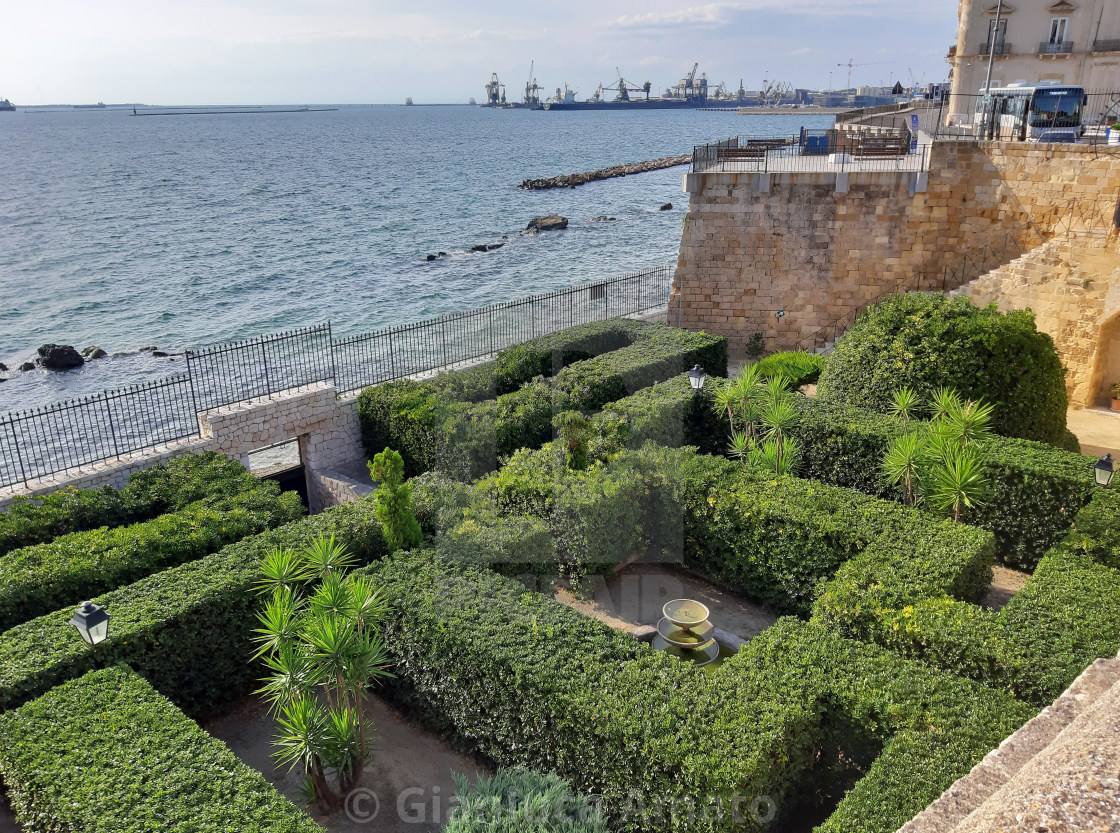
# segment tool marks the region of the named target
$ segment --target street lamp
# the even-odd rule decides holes
[[[1100,457],[1094,467],[1094,471],[1097,484],[1104,487],[1108,486],[1113,476],[1114,470],[1112,457],[1109,452]]]
[[[70,622],[78,631],[82,637],[89,645],[93,646],[105,640],[110,616],[102,607],[89,601],[84,601],[75,613]]]
[[[697,363],[688,374],[690,385],[693,390],[700,390],[703,386],[707,376],[703,368]]]

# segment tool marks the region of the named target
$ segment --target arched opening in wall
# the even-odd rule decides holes
[[[293,438],[256,449],[248,453],[248,469],[262,479],[272,480],[278,483],[282,491],[293,491],[298,493],[306,509],[310,506],[306,472],[301,453],[301,444],[299,438]]]
[[[1091,405],[1095,407],[1111,407],[1109,388],[1113,383],[1120,383],[1120,311],[1105,322],[1099,332],[1092,383],[1092,396]]]

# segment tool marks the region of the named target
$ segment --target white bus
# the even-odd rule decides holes
[[[1082,117],[1087,98],[1083,86],[1044,84],[1030,86],[1016,82],[1005,87],[982,88],[977,96],[975,116],[973,120],[974,135],[981,139],[1013,141],[1076,142],[1084,132]]]

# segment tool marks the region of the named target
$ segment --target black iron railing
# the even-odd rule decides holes
[[[0,488],[11,487],[200,436],[198,413],[255,398],[268,397],[316,382],[332,382],[343,393],[386,381],[435,371],[480,358],[517,343],[583,323],[640,313],[666,305],[672,278],[672,267],[664,266],[477,309],[335,340],[329,323],[186,352],[186,373],[58,404],[0,416]]]

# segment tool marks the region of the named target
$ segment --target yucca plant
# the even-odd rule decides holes
[[[914,418],[919,409],[920,403],[919,396],[910,388],[905,386],[893,392],[892,400],[889,410],[891,414],[902,421],[904,430],[909,430],[910,419]]]
[[[372,729],[364,712],[365,694],[369,686],[391,675],[387,652],[380,638],[379,625],[387,610],[386,602],[368,577],[348,575],[346,569],[354,562],[347,549],[332,539],[320,538],[298,551],[275,551],[262,560],[259,590],[270,594],[258,616],[259,626],[252,635],[258,649],[254,658],[262,660],[268,672],[259,691],[266,699],[278,723],[275,757],[279,765],[302,766],[306,781],[304,790],[326,813],[337,808],[345,795],[358,783],[369,754]]]
[[[888,448],[882,463],[882,471],[888,483],[902,488],[904,503],[909,506],[917,505],[920,493],[920,474],[926,454],[926,450],[918,433],[908,433],[895,438]]]
[[[735,432],[735,412],[738,405],[738,392],[734,383],[728,382],[716,388],[712,396],[712,407],[719,416],[727,416],[732,434]]]
[[[987,492],[987,481],[983,472],[981,461],[971,448],[957,448],[950,453],[946,460],[931,469],[926,494],[927,500],[936,508],[950,512],[955,523],[959,523],[962,510],[982,505]]]
[[[744,463],[749,462],[752,451],[755,447],[755,440],[744,430],[739,430],[732,433],[728,448],[728,453],[731,458],[736,459]]]

